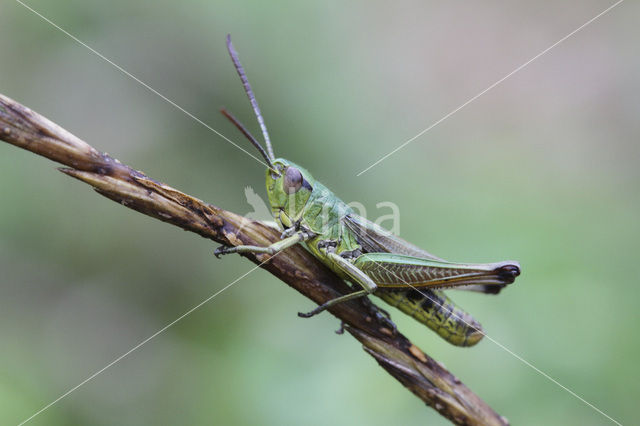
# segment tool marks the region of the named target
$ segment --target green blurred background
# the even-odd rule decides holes
[[[365,174],[357,173],[614,3],[602,1],[538,2],[293,2],[32,0],[29,5],[246,149],[253,149],[217,111],[225,105],[258,133],[248,102],[225,50],[224,36],[231,32],[263,110],[277,154],[304,165],[346,201],[359,200],[373,212],[379,201],[392,201],[401,208],[401,235],[436,254],[450,260],[477,262],[518,259],[524,274],[498,297],[452,292],[454,299],[482,323],[490,336],[624,424],[638,423],[638,257],[640,58],[637,53],[639,4],[627,1]],[[251,268],[251,264],[236,256],[215,260],[211,242],[119,206],[56,171],[53,163],[4,143],[0,146],[0,424],[18,423]],[[255,272],[34,419],[33,425],[268,424],[344,425],[447,424],[386,374],[348,337],[334,335],[338,320],[326,314],[306,321],[295,314],[314,305],[264,271]],[[241,213],[250,212],[243,190],[248,185],[264,196],[262,166],[17,3],[0,3],[0,92],[36,110],[97,147],[160,180],[217,205]],[[426,351],[444,364],[514,424],[608,424],[608,420],[487,339],[471,349],[453,347],[413,320],[393,311],[397,325]]]

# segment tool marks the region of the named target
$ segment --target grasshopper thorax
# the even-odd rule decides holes
[[[272,212],[275,218],[279,220],[285,228],[291,227],[302,218],[304,209],[312,194],[313,188],[310,182],[314,181],[310,173],[303,168],[285,159],[276,159],[273,163],[275,170],[267,169],[266,174],[266,186],[268,197]]]

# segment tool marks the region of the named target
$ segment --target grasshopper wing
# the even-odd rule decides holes
[[[427,259],[392,253],[365,253],[357,258],[354,265],[372,279],[377,286],[384,288],[427,287],[436,289],[472,285],[505,285],[513,282],[520,272],[517,262],[504,262],[480,264],[466,264]]]
[[[443,260],[412,244],[401,238],[394,235],[390,232],[376,224],[358,215],[350,214],[343,218],[345,226],[356,235],[358,242],[366,253],[393,253],[427,259],[443,261]]]
[[[437,257],[422,249],[395,235],[376,224],[358,215],[351,214],[344,216],[343,221],[346,227],[355,234],[358,241],[364,253],[390,253],[448,264],[449,262]],[[465,285],[458,281],[458,286],[446,286],[452,289],[457,289],[475,291],[490,294],[495,294],[499,293],[501,289],[511,282],[506,281],[503,283],[479,284],[471,284]]]

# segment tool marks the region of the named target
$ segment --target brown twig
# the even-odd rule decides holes
[[[175,225],[221,244],[266,246],[280,239],[279,232],[263,224],[211,205],[154,180],[99,151],[42,116],[0,94],[0,139],[65,165],[61,171],[94,187],[97,192],[125,206],[147,215]],[[383,368],[423,401],[456,424],[473,425],[507,425],[507,420],[499,415],[439,363],[425,354],[400,333],[393,334],[372,312],[371,304],[355,300],[333,306],[329,311],[344,323],[346,329]],[[266,263],[262,267],[307,297],[319,304],[349,292],[349,286],[302,248],[297,246],[283,252]],[[269,260],[268,254],[242,254],[255,264]]]

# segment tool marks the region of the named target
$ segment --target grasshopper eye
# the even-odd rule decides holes
[[[301,188],[303,184],[303,178],[301,172],[297,168],[293,167],[288,167],[285,173],[283,184],[283,189],[289,194],[293,194],[297,192]]]

